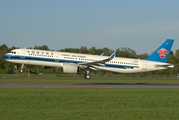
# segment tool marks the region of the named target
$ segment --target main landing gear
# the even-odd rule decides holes
[[[89,73],[89,70],[86,70],[85,73],[84,78],[88,80],[92,77],[91,76]]]

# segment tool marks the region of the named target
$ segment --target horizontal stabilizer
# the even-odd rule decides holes
[[[172,68],[174,67],[174,65],[167,63],[169,64],[156,64],[155,67],[159,68],[159,67]]]

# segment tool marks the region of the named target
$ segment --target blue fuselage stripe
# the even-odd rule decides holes
[[[27,60],[31,61],[35,61],[48,62],[63,63],[76,63],[74,64],[83,63],[87,63],[86,61],[74,60],[76,59],[72,60],[66,59],[50,58],[46,58],[35,56],[36,57],[27,56],[11,55],[5,55],[2,57],[6,60],[10,60],[8,61],[13,60],[24,60],[29,61]],[[132,69],[134,68],[138,68],[138,66],[125,65],[117,64],[112,64],[106,63],[104,67],[117,68],[124,69],[128,68]]]

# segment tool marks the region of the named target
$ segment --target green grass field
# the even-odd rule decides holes
[[[33,120],[31,119],[39,120],[73,120],[102,120],[137,120],[141,119],[145,120],[147,119],[154,120],[168,120],[170,119],[175,120],[179,120],[179,90],[171,89],[0,89],[0,120]]]
[[[0,120],[66,120],[128,120],[147,120],[145,119],[154,120],[179,120],[179,89],[139,89],[130,88],[130,89],[92,89],[83,89],[79,88],[75,89],[65,89],[37,88],[0,88]],[[63,77],[22,77],[12,76],[10,77],[0,77],[0,84],[34,84],[51,83],[62,84],[85,83],[106,83],[129,84],[179,84],[179,79],[128,79],[106,78],[94,78],[90,80],[84,80],[83,78]]]
[[[108,83],[125,84],[179,84],[179,79],[164,79],[166,78],[161,79],[153,78],[155,79],[147,78],[127,78],[127,79],[116,77],[93,77],[92,79],[88,80],[84,79],[83,76],[79,77],[60,77],[48,76],[33,76],[29,77],[25,76],[0,76],[0,84],[9,83],[22,83],[20,84],[27,83],[37,83],[35,84],[42,83],[50,83],[63,84],[80,83]]]

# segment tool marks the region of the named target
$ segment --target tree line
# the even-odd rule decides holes
[[[0,46],[0,74],[13,74],[14,72],[14,66],[17,66],[18,71],[20,71],[20,66],[22,65],[19,65],[5,61],[3,58],[3,55],[11,51],[11,50],[19,48],[20,47],[14,47],[16,46],[9,47],[5,44],[1,45]],[[66,52],[79,53],[89,54],[100,55],[104,52],[105,54],[105,56],[109,56],[115,50],[110,49],[106,47],[102,48],[98,48],[94,47],[88,48],[85,46],[83,46],[79,48],[70,48],[60,49],[56,51]],[[171,51],[168,61],[170,63],[175,65],[176,66],[172,69],[163,70],[152,72],[145,73],[145,74],[156,75],[175,75],[179,73],[179,50],[178,48],[175,52]],[[25,65],[24,69],[25,71],[30,70],[30,73],[33,74],[43,73],[44,74],[61,74],[63,70],[59,69],[50,67],[46,67],[29,65]],[[143,59],[149,56],[147,53],[139,54],[138,54],[133,50],[129,48],[123,47],[121,48],[119,48],[119,52],[115,55],[118,57],[121,57]],[[50,50],[47,45],[43,45],[41,46],[30,47],[29,49],[49,50]],[[104,74],[107,72],[103,72],[91,71],[92,74]]]

